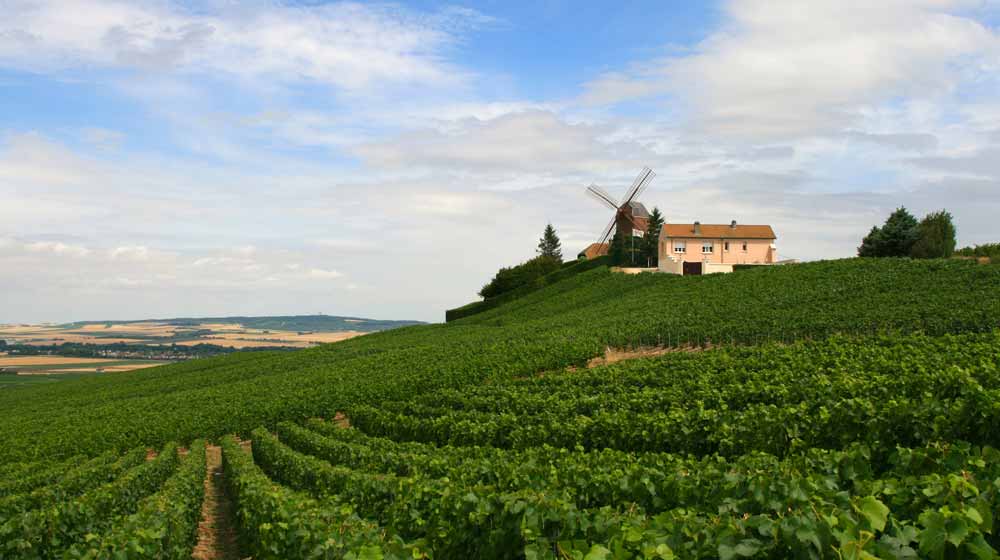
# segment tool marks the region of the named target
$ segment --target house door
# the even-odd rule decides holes
[[[702,262],[683,262],[683,275],[702,275]]]

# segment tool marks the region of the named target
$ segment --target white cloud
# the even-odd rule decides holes
[[[804,2],[796,0],[739,0],[726,3],[723,27],[700,43],[691,53],[651,61],[628,74],[608,74],[588,84],[585,100],[613,102],[667,92],[678,95],[691,110],[694,124],[707,132],[757,135],[798,134],[840,129],[851,123],[866,106],[906,95],[930,95],[949,92],[963,77],[956,65],[974,68],[968,58],[996,59],[998,44],[996,33],[976,20],[953,13],[962,3],[936,0],[885,0],[880,2],[831,0]]]
[[[111,250],[109,254],[112,260],[118,260],[144,261],[150,259],[150,252],[147,246],[120,246]]]
[[[463,79],[463,72],[443,62],[436,52],[452,43],[456,34],[488,20],[473,10],[449,9],[431,15],[410,13],[396,7],[345,2],[311,6],[261,2],[248,6],[212,2],[207,10],[189,10],[179,3],[148,1],[127,2],[112,0],[49,0],[40,2],[6,2],[0,29],[0,64],[33,71],[63,69],[79,65],[215,72],[247,77],[269,77],[294,81],[305,79],[354,90],[378,83],[452,84]]]
[[[555,114],[547,111],[527,111],[507,114],[488,120],[468,119],[448,133],[430,129],[407,133],[395,139],[357,146],[353,151],[373,167],[390,168],[443,168],[460,172],[472,170],[560,172],[573,171],[602,171],[621,165],[624,160],[641,156],[643,152],[639,146],[617,146],[623,149],[616,150],[601,141],[601,136],[611,131],[599,126],[569,123]]]
[[[67,256],[77,258],[87,257],[91,252],[88,248],[78,245],[52,241],[36,241],[24,245],[24,249],[29,252],[38,253],[49,253],[61,256]]]
[[[338,271],[334,270],[330,270],[317,268],[309,269],[308,275],[310,278],[317,279],[335,279],[343,277],[343,274]]]

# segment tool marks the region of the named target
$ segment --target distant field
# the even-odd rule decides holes
[[[107,374],[92,372],[88,373],[70,372],[71,373],[47,374],[25,375],[0,375],[0,390],[6,387],[13,387],[31,385],[38,385],[51,383],[84,377],[102,376]]]
[[[174,344],[185,345],[209,344],[235,348],[271,347],[278,346],[302,348],[348,339],[366,333],[359,330],[349,330],[330,332],[279,330],[245,327],[238,323],[196,323],[185,325],[168,324],[153,321],[130,323],[47,325],[0,325],[0,338],[11,344],[22,344],[41,346],[66,343],[170,345]]]
[[[42,355],[32,356],[11,356],[0,354],[0,370],[7,369],[13,369],[18,373],[17,377],[53,374],[80,373],[95,373],[99,371],[111,373],[129,371],[161,365],[169,362],[152,360],[115,360]],[[9,375],[5,375],[0,377],[16,377]]]
[[[306,316],[190,318],[135,321],[91,321],[62,324],[25,325],[0,325],[0,387],[46,383],[82,376],[124,372],[235,351],[308,348],[326,343],[338,342],[372,332],[416,324],[412,321],[387,321],[320,315]],[[7,344],[5,353],[2,342]]]

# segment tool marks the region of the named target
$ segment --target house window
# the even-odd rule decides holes
[[[684,241],[675,241],[674,244],[674,252],[677,253],[686,253],[686,242]]]
[[[714,243],[711,241],[704,241],[702,247],[702,253],[704,254],[708,254],[713,253],[714,249]]]
[[[748,244],[747,241],[743,241],[742,244],[742,250],[743,252],[747,252],[748,248]]]
[[[724,250],[725,252],[729,252],[730,248],[729,242],[725,240],[724,245]]]

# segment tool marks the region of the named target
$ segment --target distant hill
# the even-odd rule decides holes
[[[94,324],[118,324],[122,325],[151,322],[177,326],[196,326],[207,323],[239,323],[246,328],[271,330],[336,332],[345,331],[373,332],[425,323],[419,321],[399,320],[384,320],[328,315],[296,315],[294,316],[237,316],[215,317],[196,317],[118,321],[83,321],[71,323],[67,326],[82,326]]]

